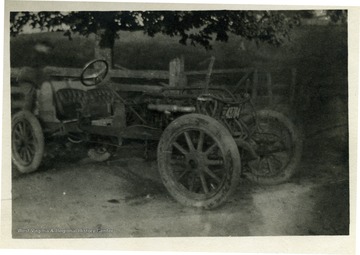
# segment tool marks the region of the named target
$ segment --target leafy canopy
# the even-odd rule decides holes
[[[279,45],[289,38],[289,33],[292,28],[300,23],[300,18],[305,16],[314,14],[310,11],[246,11],[216,10],[214,11],[111,11],[101,12],[97,11],[85,12],[81,11],[71,12],[12,12],[10,16],[11,27],[10,32],[14,36],[22,32],[25,26],[50,31],[63,31],[65,35],[71,39],[72,33],[77,33],[85,36],[102,31],[101,35],[100,46],[104,48],[113,46],[116,38],[118,38],[118,31],[136,31],[140,30],[150,36],[160,33],[170,36],[179,36],[181,44],[201,45],[207,49],[211,49],[211,40],[227,41],[230,33],[237,35],[250,40],[267,42],[274,45]],[[333,12],[329,16],[333,19],[341,19],[342,13]]]

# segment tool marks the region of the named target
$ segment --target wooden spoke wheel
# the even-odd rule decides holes
[[[211,117],[199,114],[189,114],[180,117],[172,122],[163,133],[158,146],[158,163],[160,174],[164,184],[172,196],[179,202],[187,206],[201,207],[207,209],[215,208],[225,202],[228,197],[234,190],[238,184],[240,172],[240,156],[236,143],[227,129],[219,122]]]
[[[25,173],[31,172],[37,170],[42,160],[44,152],[44,138],[42,129],[40,124],[38,120],[31,112],[25,111],[20,111],[13,116],[12,121],[12,161],[16,167],[20,172]]]
[[[255,148],[255,150],[259,156],[259,159],[251,161],[248,164],[250,172],[245,175],[255,182],[263,184],[278,184],[287,181],[293,176],[300,161],[302,150],[302,140],[296,128],[290,120],[281,113],[269,110],[263,110],[258,112],[256,117],[257,123],[255,132],[251,138]]]

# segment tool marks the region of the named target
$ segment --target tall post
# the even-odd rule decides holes
[[[206,77],[205,85],[205,89],[204,93],[207,94],[208,94],[209,87],[210,83],[211,73],[212,75],[213,66],[215,61],[215,57],[213,55],[210,60]]]
[[[295,96],[296,80],[296,76],[297,72],[296,68],[292,68],[291,71],[291,76],[290,93],[290,105],[292,106],[294,103]]]
[[[179,86],[182,87],[186,86],[187,84],[187,77],[185,73],[185,62],[184,57],[185,56],[181,55],[180,60],[180,65],[179,82]]]
[[[272,80],[271,73],[269,72],[266,73],[267,79],[267,87],[268,91],[269,105],[271,106],[273,103],[273,97],[272,84]]]
[[[169,64],[169,87],[178,87],[180,79],[181,67],[181,62],[179,58],[174,58],[176,59],[171,60]]]
[[[259,70],[255,69],[253,75],[253,81],[252,94],[252,98],[254,101],[257,97],[257,93],[258,81],[258,71]]]

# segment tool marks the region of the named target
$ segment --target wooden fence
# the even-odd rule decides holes
[[[220,75],[241,75],[240,79],[232,85],[224,84],[229,90],[235,93],[243,91],[247,91],[251,96],[255,103],[261,105],[265,104],[269,106],[279,103],[279,101],[284,101],[290,108],[294,104],[296,93],[302,90],[296,89],[296,68],[289,69],[290,73],[286,83],[279,83],[273,79],[273,74],[277,72],[282,72],[283,70],[272,69],[246,68],[235,68],[233,69],[215,69],[211,71],[211,78]],[[181,86],[192,85],[188,80],[195,76],[200,77],[199,79],[205,82],[208,74],[209,76],[209,70],[195,71],[185,71],[183,58],[176,58],[169,63],[169,70],[129,70],[124,68],[120,69],[112,69],[108,72],[111,79],[129,79],[135,81],[128,84],[125,82],[120,82],[116,85],[119,90],[125,91],[129,90],[134,91],[141,91],[145,88],[162,86],[176,87]],[[82,69],[76,68],[63,68],[50,66],[44,69],[53,79],[79,79]],[[20,89],[16,83],[16,78],[21,68],[12,68],[11,71],[12,84],[11,82],[12,109],[17,109],[22,106]],[[136,83],[140,80],[146,80],[141,84]]]

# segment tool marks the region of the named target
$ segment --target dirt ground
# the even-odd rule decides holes
[[[208,211],[184,207],[171,198],[160,181],[155,160],[144,160],[140,149],[122,149],[110,161],[101,163],[91,162],[86,156],[86,151],[82,146],[61,147],[55,144],[39,171],[31,174],[21,175],[15,173],[12,184],[13,238],[30,238],[139,237],[210,236],[256,236],[279,235],[346,235],[349,231],[349,177],[346,153],[338,149],[341,142],[331,139],[333,133],[339,130],[326,132],[326,140],[323,133],[306,140],[303,156],[303,160],[298,173],[290,182],[275,186],[260,186],[243,179],[237,190],[224,206],[217,209]]]

